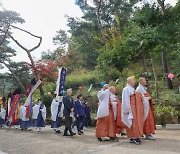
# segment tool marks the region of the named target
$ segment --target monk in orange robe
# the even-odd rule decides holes
[[[117,98],[119,97],[116,98],[117,104],[117,112],[116,125],[116,134],[121,134],[123,131],[125,127],[125,126],[122,121],[121,118],[121,110],[122,106],[121,101]]]
[[[130,76],[127,80],[127,86],[123,89],[122,96],[122,121],[125,125],[126,133],[127,133],[127,137],[130,138],[130,143],[134,143],[138,145],[142,143],[141,142],[140,138],[143,134],[144,115],[144,110],[142,97],[141,93],[135,92],[134,86],[135,84],[135,80],[131,77]]]
[[[144,127],[143,131],[146,137],[145,138],[145,139],[150,140],[155,140],[155,138],[151,135],[155,133],[155,128],[156,130],[155,123],[154,112],[152,99],[149,94],[146,90],[146,79],[144,77],[140,77],[142,78],[139,78],[139,85],[136,90],[138,92],[142,94],[144,106]]]
[[[106,85],[103,86],[102,90],[98,92],[99,105],[98,109],[97,116],[96,131],[96,136],[98,140],[98,141],[102,141],[102,138],[105,137],[110,137],[110,141],[118,141],[116,137],[116,125],[115,120],[117,111],[116,105],[117,107],[117,103],[112,101],[113,97],[113,93],[115,92],[115,89],[111,87],[110,89],[107,83]]]

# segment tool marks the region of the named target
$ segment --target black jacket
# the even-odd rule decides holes
[[[73,98],[68,96],[64,96],[63,99],[64,109],[63,114],[66,115],[68,114],[69,115],[71,111],[71,109],[72,109],[74,105]]]

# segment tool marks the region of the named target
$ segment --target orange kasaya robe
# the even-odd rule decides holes
[[[143,130],[145,135],[148,135],[152,133],[153,134],[154,134],[156,129],[155,124],[154,111],[152,99],[150,100],[149,101],[149,112],[147,117],[144,123],[144,127]],[[145,93],[144,96],[146,97],[150,97],[149,93]]]
[[[112,106],[110,104],[109,109],[109,115],[105,117],[99,118],[97,119],[96,128],[96,136],[97,138],[108,137],[115,137],[116,135],[116,124],[114,119],[114,115]]]
[[[130,103],[132,111],[133,117],[132,121],[132,125],[130,129],[126,126],[125,126],[128,139],[129,138],[140,138],[143,134],[144,117],[144,109],[143,105],[142,94],[137,92],[136,93],[131,95],[130,98]]]
[[[116,125],[116,134],[119,134],[124,130],[125,126],[121,119],[121,110],[122,106],[121,101],[117,98],[116,102],[117,100],[117,112]]]

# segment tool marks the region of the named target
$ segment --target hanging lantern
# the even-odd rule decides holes
[[[168,78],[172,80],[174,78],[174,74],[170,74],[172,73],[168,74]]]
[[[84,87],[80,86],[77,88],[81,91],[83,88]]]

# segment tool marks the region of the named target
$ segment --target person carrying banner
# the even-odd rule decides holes
[[[51,128],[53,128],[56,133],[60,134],[61,132],[60,128],[62,125],[62,121],[63,111],[64,105],[63,105],[61,100],[59,96],[55,96],[57,97],[53,99],[51,105]]]
[[[4,123],[8,126],[13,125],[17,126],[19,123],[18,124],[19,120],[19,103],[21,96],[21,89],[19,88],[17,89],[13,92],[12,101],[12,105],[11,102],[11,96],[8,100],[8,111],[9,109],[8,114],[8,116],[6,120],[6,123]]]
[[[26,118],[30,120],[27,121],[29,121],[28,123],[31,127],[32,125],[32,113],[33,101],[32,96],[34,92],[38,87],[41,83],[42,81],[40,78],[36,83],[36,79],[34,77],[31,81],[31,82],[28,89],[28,96],[24,105],[25,105],[26,109]]]
[[[19,112],[20,126],[21,130],[26,130],[30,131],[31,130],[30,127],[31,125],[29,116],[27,116],[28,111],[27,113],[27,111],[28,107],[24,105],[22,105],[19,110]]]

